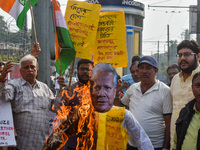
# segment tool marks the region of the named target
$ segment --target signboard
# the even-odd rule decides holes
[[[124,12],[122,11],[117,11],[115,12],[103,12],[100,14],[99,23],[97,34],[96,46],[97,46],[96,50],[94,52],[94,63],[96,64],[102,62],[108,63],[112,65],[114,67],[127,67],[127,58],[126,39],[125,19]]]
[[[96,46],[95,45],[96,35],[98,26],[99,16],[101,8],[101,5],[95,4],[89,4],[91,3],[77,1],[69,0],[67,6],[65,16],[66,23],[69,29],[70,36],[76,51],[76,57],[78,57],[86,59],[92,59],[92,53]]]
[[[104,5],[120,5],[129,6],[137,8],[141,10],[144,10],[144,4],[133,0],[86,0],[90,3],[92,3]]]
[[[1,100],[0,101],[0,147],[7,146],[16,146],[16,143],[14,133],[14,129],[12,113],[11,106],[10,102],[5,102]]]

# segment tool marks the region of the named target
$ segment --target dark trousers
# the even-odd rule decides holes
[[[127,145],[127,150],[138,150],[138,148],[131,146],[128,144]],[[162,150],[162,148],[154,148],[154,150]]]

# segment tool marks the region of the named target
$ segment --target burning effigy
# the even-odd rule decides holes
[[[78,136],[77,140],[78,146],[77,144],[77,149],[88,150],[92,150],[95,145],[94,144],[94,138],[95,140],[94,132],[95,132],[97,128],[96,126],[98,121],[98,117],[97,117],[93,107],[92,105],[90,93],[90,87],[88,86],[84,86],[75,89],[81,102],[79,106],[74,106],[76,107],[72,108],[69,106],[62,105],[58,113],[54,122],[54,129],[51,135],[50,135],[42,149],[43,150],[58,150],[63,147],[66,142],[67,142],[68,138],[76,134]],[[63,95],[69,99],[74,98],[69,96],[66,90],[63,90]]]
[[[114,99],[116,94],[117,80],[117,75],[115,70],[109,64],[101,63],[96,65],[93,69],[91,73],[91,86],[85,86],[78,88],[78,97],[80,101],[80,105],[72,110],[67,106],[60,107],[65,110],[58,113],[61,117],[61,123],[55,128],[53,132],[47,140],[42,150],[59,150],[67,142],[68,138],[74,135],[77,135],[77,143],[76,150],[125,150],[129,139],[130,134],[130,140],[136,142],[134,146],[141,150],[152,150],[154,149],[149,138],[143,129],[130,111],[125,109],[125,107],[119,107],[113,106]],[[67,115],[63,114],[64,111]]]

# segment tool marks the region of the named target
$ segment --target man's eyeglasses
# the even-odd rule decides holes
[[[88,68],[85,68],[83,67],[78,69],[81,71],[88,71],[86,72],[92,71]]]
[[[186,53],[181,54],[183,53],[179,53],[175,56],[178,58],[179,58],[183,57],[181,56],[188,57],[192,55],[195,55],[197,53],[184,52]]]

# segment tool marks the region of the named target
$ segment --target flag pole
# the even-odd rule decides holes
[[[32,6],[31,5],[31,1],[29,0],[29,5],[32,19],[33,33],[34,33],[35,43],[39,43],[37,41],[36,31],[34,18],[33,13]]]
[[[61,61],[60,61],[60,56],[59,56],[59,75],[62,76],[62,72],[61,72]],[[62,95],[62,87],[64,86],[60,85],[60,95]],[[60,54],[59,54],[60,55]]]
[[[76,57],[75,56],[72,64],[72,67],[70,77],[70,79],[68,87],[70,90],[71,86],[71,82],[73,75],[73,73],[75,62]]]

